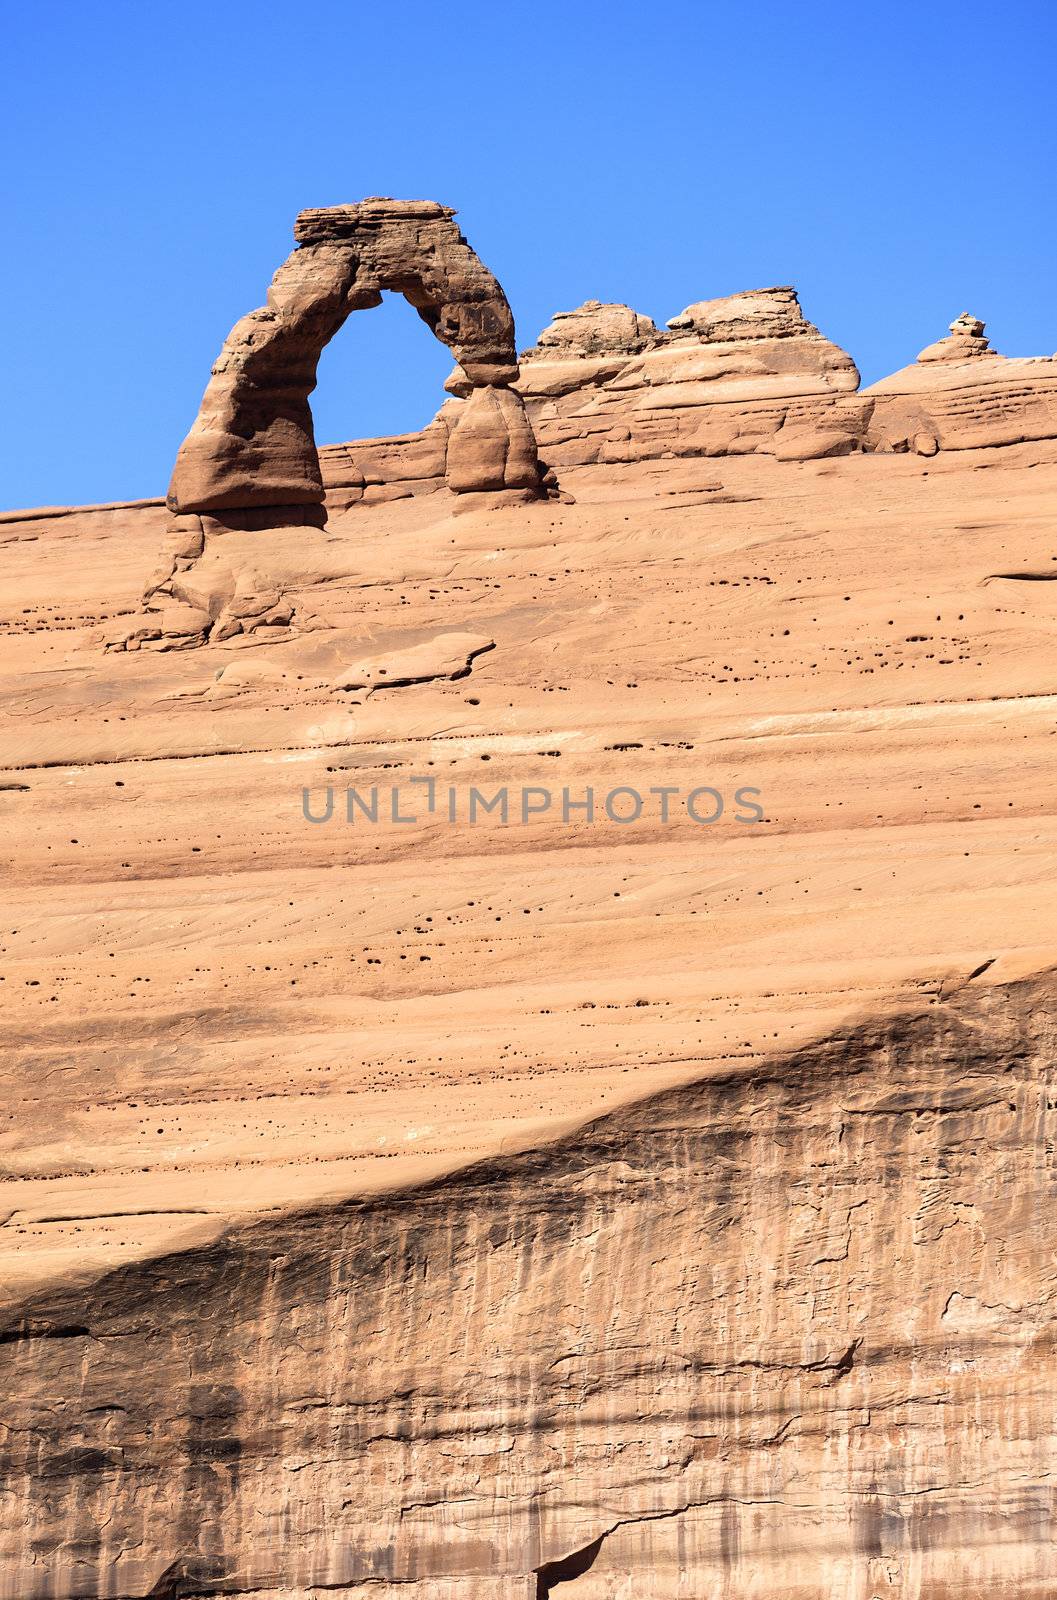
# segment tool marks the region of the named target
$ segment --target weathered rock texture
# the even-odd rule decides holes
[[[575,312],[559,316],[524,356],[520,383],[545,460],[556,465],[635,461],[666,456],[707,456],[767,451],[795,460],[853,449],[868,408],[854,393],[860,380],[852,359],[804,319],[794,289],[779,286],[697,303],[670,321],[665,333],[626,307],[589,303]]]
[[[960,995],[912,1015],[849,1027],[798,1053],[736,1068],[614,1113],[547,1147],[472,1167],[439,1185],[257,1224],[217,1243],[30,1304],[0,1338],[6,1400],[0,1460],[0,1597],[31,1600],[70,1595],[457,1595],[535,1598],[561,1582],[575,1597],[650,1596],[1047,1596],[1053,1592],[1057,1433],[1052,1397],[1057,1299],[1053,1150],[1057,1135],[1057,987],[1046,981]]]
[[[980,321],[965,312],[951,326],[951,335],[922,351],[917,364],[862,391],[853,361],[803,318],[794,290],[783,286],[700,302],[669,321],[666,334],[628,308],[590,302],[575,312],[560,315],[524,358],[520,384],[544,458],[555,467],[675,457],[768,453],[782,460],[803,460],[863,450],[916,450],[920,453],[1057,437],[1057,360],[1007,360],[991,351]]]
[[[425,471],[440,425],[419,438],[336,448],[364,486],[328,490],[329,524],[223,528],[208,512],[173,518],[161,502],[3,514],[0,1010],[0,1597],[4,1600],[258,1599],[555,1600],[1049,1600],[1057,1588],[1054,1530],[1054,980],[1057,910],[1053,684],[1057,446],[1053,439],[919,452],[912,442],[790,462],[769,451],[562,466],[562,500],[453,497]],[[801,328],[784,293],[728,313],[693,307],[690,354],[759,347],[767,381],[815,382],[823,409],[850,401],[840,357]],[[765,820],[702,827],[652,801],[634,825],[562,813],[561,793],[758,788]],[[930,417],[955,394],[985,419],[1001,356],[923,362]],[[466,819],[467,790],[548,786],[555,802],[528,820]],[[616,318],[617,367],[676,346],[629,314]],[[382,797],[379,821],[346,823],[345,787]]]
[[[948,335],[923,349],[918,356],[918,362],[941,361],[959,361],[982,355],[995,355],[984,332],[985,324],[967,312],[963,312],[951,323]]]
[[[853,360],[804,319],[794,289],[780,286],[697,303],[670,321],[664,330],[626,306],[592,302],[557,316],[522,357],[520,392],[553,485],[569,467],[680,458],[767,454],[791,462],[860,452],[907,452],[930,456],[942,451],[1057,438],[1057,358],[1004,358],[991,349],[980,320],[965,312],[953,321],[947,336],[921,351],[916,363],[862,391]],[[449,401],[421,433],[329,446],[320,453],[328,499],[338,506],[432,493],[444,488],[449,436],[464,408]],[[464,374],[458,367],[446,386],[458,396],[470,393]]]
[[[508,388],[518,375],[513,319],[503,291],[460,234],[452,210],[435,203],[374,198],[358,204],[301,212],[295,225],[296,248],[274,277],[266,305],[238,321],[225,342],[194,424],[179,453],[169,491],[169,507],[176,512],[243,511],[322,504],[324,493],[309,404],[320,353],[352,311],[379,305],[383,289],[402,292],[434,333],[456,353],[470,396],[455,433],[448,484],[457,491],[533,488],[539,483],[534,443],[520,397]]]
[[[1057,437],[1057,358],[1005,358],[991,350],[982,322],[965,312],[950,325],[950,335],[921,350],[916,363],[864,390],[872,408],[863,443],[867,449],[915,449],[926,456],[942,450],[987,448]]]

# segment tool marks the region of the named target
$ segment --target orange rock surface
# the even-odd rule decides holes
[[[0,678],[4,724],[0,1252],[5,1403],[0,1440],[0,1598],[205,1595],[402,1597],[673,1596],[1017,1597],[1053,1594],[1053,1013],[1057,578],[1054,365],[956,350],[859,392],[852,362],[814,330],[782,333],[782,298],[763,337],[701,304],[658,341],[636,314],[607,318],[602,350],[573,355],[542,339],[518,383],[552,482],[547,500],[449,494],[427,434],[323,450],[328,525],[228,529],[151,504],[6,514]],[[723,815],[697,822],[685,797],[718,790]],[[469,808],[506,788],[510,811]]]

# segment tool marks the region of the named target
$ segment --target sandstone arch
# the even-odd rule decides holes
[[[455,491],[538,487],[539,473],[534,436],[520,396],[509,387],[518,376],[513,317],[502,288],[461,235],[451,209],[432,202],[371,198],[356,204],[301,212],[293,229],[298,246],[275,274],[265,305],[236,322],[217,359],[197,417],[178,454],[167,500],[173,512],[248,512],[321,506],[324,494],[309,402],[320,352],[354,310],[379,305],[383,289],[403,293],[438,338],[451,348],[466,378],[459,391],[468,395],[448,439],[446,481]]]

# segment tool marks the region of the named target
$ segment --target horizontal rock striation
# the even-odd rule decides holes
[[[922,351],[915,365],[861,392],[854,362],[803,317],[794,289],[781,286],[700,302],[669,321],[666,334],[626,307],[589,304],[557,318],[524,357],[520,384],[544,458],[555,467],[623,463],[667,457],[771,454],[780,460],[802,460],[857,451],[914,450],[927,456],[941,449],[976,448],[1057,437],[1057,360],[1009,360],[990,350],[982,322],[965,312],[952,324],[949,336]]]
[[[311,526],[319,503],[170,513],[159,500],[0,515],[5,911],[0,967],[5,1096],[0,1106],[0,1600],[320,1600],[632,1600],[1050,1600],[1057,1586],[1053,1512],[1055,977],[1052,637],[1057,446],[1045,431],[1050,362],[1007,362],[965,315],[907,371],[860,395],[843,357],[778,289],[693,305],[670,326],[592,303],[556,321],[524,366],[571,427],[559,496],[447,494],[448,477],[518,458],[515,384],[452,379],[454,397],[422,434],[330,447],[321,461],[331,525]],[[624,458],[608,460],[576,436],[588,401],[622,416]],[[693,459],[704,422],[737,428],[723,454]],[[690,792],[728,797],[715,827],[691,819]],[[743,828],[731,803],[747,783],[764,818]],[[612,794],[646,801],[637,821],[609,812]],[[504,787],[513,814],[466,807]],[[348,248],[319,235],[310,219],[300,251]]]
[[[982,322],[966,312],[951,323],[949,335],[920,351],[917,362],[863,391],[873,404],[863,447],[874,450],[915,449],[926,455],[937,451],[989,448],[1057,438],[1057,358],[1006,358],[991,350]]]
[[[346,509],[349,505],[400,499],[445,489],[448,443],[455,416],[461,412],[461,402],[453,400],[442,406],[435,419],[423,430],[402,435],[350,441],[321,447],[319,454],[322,481],[328,506],[332,509]]]
[[[853,449],[868,408],[855,394],[860,379],[852,359],[803,317],[794,289],[779,286],[696,303],[671,320],[664,332],[653,327],[648,343],[640,328],[643,320],[628,308],[590,304],[556,320],[524,355],[520,384],[545,459],[554,466],[628,462],[665,456],[705,456],[765,451],[798,458]]]
[[[911,452],[927,457],[941,450],[976,449],[1057,438],[1057,358],[1010,359],[993,352],[980,320],[963,312],[946,336],[922,351],[914,364],[862,391],[854,361],[804,318],[794,289],[783,285],[695,303],[662,328],[627,306],[592,301],[556,316],[522,358],[516,385],[553,484],[564,468],[619,466],[662,459],[754,455],[795,462],[854,453]],[[324,447],[320,458],[328,503],[337,508],[434,492],[447,484],[448,440],[463,413],[459,402],[449,400],[423,432]],[[461,367],[457,367],[446,387],[462,398],[472,390]]]
[[[236,1228],[214,1244],[115,1272],[87,1290],[50,1293],[22,1306],[0,1332],[5,1398],[0,1444],[0,1596],[12,1600],[248,1595],[302,1600],[321,1591],[353,1597],[541,1597],[560,1585],[581,1600],[628,1594],[758,1596],[1042,1597],[1053,1592],[1055,1223],[1053,1166],[1057,989],[1047,977],[986,990],[970,984],[950,999],[907,1014],[851,1024],[809,1046],[633,1103],[545,1147],[479,1163],[434,1184]]]

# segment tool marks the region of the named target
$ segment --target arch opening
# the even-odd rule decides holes
[[[323,506],[324,494],[309,397],[316,385],[317,366],[324,349],[353,311],[379,306],[385,289],[402,294],[457,360],[467,401],[446,442],[445,479],[455,492],[512,488],[539,490],[539,469],[534,436],[520,396],[511,386],[518,376],[513,318],[503,290],[454,225],[452,210],[429,202],[372,199],[353,205],[300,213],[294,230],[298,246],[274,276],[266,305],[236,322],[215,364],[198,415],[178,454],[167,500],[173,512],[257,512]]]
[[[351,316],[322,350],[317,366],[316,384],[310,398],[315,437],[319,448],[352,440],[397,436],[419,431],[431,422],[447,397],[443,387],[452,370],[452,353],[433,335],[403,294],[384,290],[380,305],[363,317]]]

